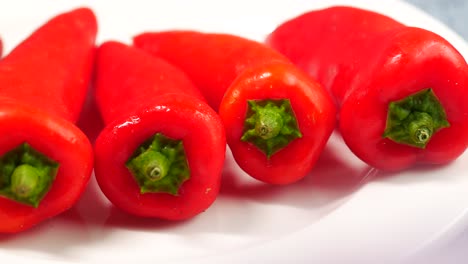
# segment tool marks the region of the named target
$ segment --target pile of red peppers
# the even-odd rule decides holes
[[[267,184],[284,185],[295,183],[311,173],[332,132],[337,129],[352,153],[371,166],[386,171],[400,171],[418,163],[445,164],[457,159],[468,146],[468,65],[459,52],[443,38],[427,30],[406,26],[384,15],[352,7],[336,6],[303,14],[281,24],[261,43],[229,34],[186,31],[145,32],[135,36],[131,45],[112,41],[96,44],[98,29],[97,20],[92,10],[81,8],[60,14],[47,21],[0,61],[0,223],[0,233],[16,233],[30,228],[71,208],[85,189],[93,171],[100,189],[116,207],[133,215],[174,220],[189,219],[208,209],[219,194],[227,145],[239,167],[252,177]],[[89,92],[96,104],[96,112],[86,114],[102,117],[103,126],[93,143],[77,124]]]

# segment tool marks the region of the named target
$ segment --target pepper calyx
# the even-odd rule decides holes
[[[157,133],[138,147],[132,156],[126,161],[126,166],[129,170],[136,181],[140,188],[140,193],[166,193],[177,196],[180,188],[184,182],[190,178],[190,172],[182,140],[177,140],[169,138],[160,133]]]
[[[248,107],[247,114],[244,124],[244,131],[241,140],[245,142],[249,142],[254,145],[266,155],[268,159],[275,153],[288,145],[292,141],[297,138],[301,138],[302,134],[299,129],[296,118],[289,99],[268,99],[264,100],[247,100]]]
[[[37,208],[42,200],[50,189],[58,172],[59,164],[33,148],[27,143],[22,143],[19,146],[0,157],[0,195],[11,200]]]
[[[450,126],[446,116],[445,110],[431,88],[428,88],[408,96],[398,101],[391,102],[388,107],[386,127],[382,137],[388,138],[394,142],[411,146],[424,149],[427,145],[434,134],[441,129]]]

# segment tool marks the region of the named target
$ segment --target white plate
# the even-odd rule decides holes
[[[393,175],[384,175],[368,167],[353,156],[337,135],[333,135],[317,166],[302,182],[286,187],[271,187],[256,182],[240,171],[230,156],[227,161],[222,190],[216,203],[204,213],[189,221],[173,223],[129,216],[112,207],[102,195],[93,179],[80,201],[72,210],[23,233],[15,235],[0,235],[0,258],[3,263],[21,263],[28,260],[37,263],[74,262],[141,263],[247,263],[255,261],[261,263],[362,263],[372,261],[395,260],[422,253],[429,246],[466,227],[468,223],[465,214],[468,204],[468,153],[447,166],[432,168],[417,168]],[[346,1],[319,0],[313,1],[242,1],[122,1],[32,1],[9,1],[0,8],[0,34],[8,51],[34,29],[55,14],[82,5],[92,7],[97,14],[100,26],[98,41],[113,39],[129,42],[131,37],[146,30],[181,29],[226,32],[261,40],[281,22],[306,11],[336,4],[350,4]],[[418,26],[437,32],[448,39],[467,57],[468,46],[455,34],[429,16],[403,2],[363,0],[351,4],[387,14],[409,25]]]

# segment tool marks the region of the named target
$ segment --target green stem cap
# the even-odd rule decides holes
[[[388,138],[398,143],[420,148],[425,148],[429,142],[431,138],[437,131],[450,125],[447,119],[445,111],[439,100],[431,89],[429,88],[408,96],[401,100],[390,103],[388,109],[386,128],[383,135],[384,138]]]
[[[302,137],[302,135],[298,127],[297,121],[289,100],[287,99],[283,99],[275,100],[270,99],[266,100],[247,100],[248,105],[247,116],[244,125],[244,132],[241,138],[242,141],[252,143],[265,154],[269,158],[275,153],[288,145],[294,139]]]
[[[50,189],[58,171],[59,164],[51,160],[44,155],[35,150],[28,143],[24,143],[0,157],[0,196],[2,196],[15,201],[21,203],[35,207],[38,207],[41,201]]]
[[[138,148],[126,164],[127,167],[135,179],[140,188],[140,193],[168,193],[174,195],[178,195],[179,190],[183,183],[190,178],[190,173],[183,145],[181,140],[176,140],[166,137],[159,132],[141,145]]]

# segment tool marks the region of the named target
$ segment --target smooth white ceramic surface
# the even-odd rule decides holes
[[[337,135],[333,135],[315,169],[302,181],[287,187],[269,186],[252,180],[237,167],[228,152],[222,190],[216,202],[204,213],[189,221],[175,222],[136,218],[121,212],[110,204],[100,192],[93,179],[83,196],[73,209],[30,230],[16,235],[0,235],[0,258],[3,263],[23,263],[28,260],[37,263],[192,263],[339,263],[381,263],[403,260],[423,253],[435,243],[445,239],[468,225],[465,215],[468,207],[468,153],[447,166],[414,168],[400,173],[386,174],[370,168],[355,157]],[[304,12],[337,4],[350,4],[387,14],[409,25],[426,28],[444,36],[467,57],[468,46],[462,39],[434,19],[408,4],[398,1],[375,1],[371,0],[345,1],[324,0],[252,1],[219,1],[213,0],[177,1],[30,1],[3,1],[0,10],[0,33],[7,51],[54,14],[80,6],[90,6],[97,15],[100,27],[98,42],[113,39],[129,43],[132,36],[147,30],[186,29],[232,33],[260,41],[282,21]]]

